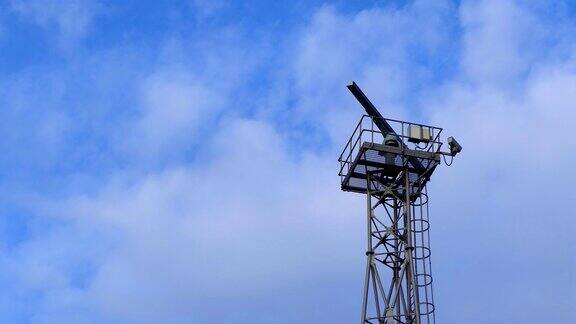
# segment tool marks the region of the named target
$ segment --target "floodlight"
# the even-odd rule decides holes
[[[448,137],[447,140],[448,145],[449,145],[452,156],[454,156],[460,152],[462,151],[462,146],[453,138],[455,137]]]

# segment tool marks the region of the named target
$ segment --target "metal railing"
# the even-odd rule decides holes
[[[381,119],[389,124],[396,134],[397,139],[401,143],[401,147],[419,151],[438,152],[443,144],[441,138],[442,128],[432,126],[424,124],[415,123],[386,118]],[[340,165],[340,169],[338,175],[342,178],[349,173],[353,163],[364,142],[383,144],[386,135],[375,124],[374,117],[363,115],[357,124],[352,134],[343,149],[338,159]],[[408,134],[408,129],[411,125],[429,129],[431,137],[429,141],[422,141],[418,143],[409,141],[411,138]]]

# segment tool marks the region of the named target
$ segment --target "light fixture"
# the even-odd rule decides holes
[[[448,137],[447,140],[447,142],[450,148],[450,152],[452,156],[454,156],[460,152],[462,151],[462,146],[453,138],[455,137]]]

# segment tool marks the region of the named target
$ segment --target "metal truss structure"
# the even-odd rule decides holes
[[[362,323],[434,323],[434,309],[429,240],[429,225],[427,209],[427,195],[424,188],[413,187],[407,170],[400,172],[394,181],[384,184],[380,182],[380,172],[376,170],[367,172],[367,179],[370,184],[367,191],[367,259],[362,310]],[[389,280],[385,284],[380,276],[384,272],[388,273]]]
[[[444,153],[439,150],[443,144],[440,139],[442,129],[436,127],[383,118],[354,82],[348,87],[369,114],[362,117],[339,158],[342,190],[365,194],[367,198],[367,257],[361,318],[361,323],[374,323],[385,324],[408,323],[412,324],[435,323],[435,310],[433,294],[433,278],[431,272],[431,252],[430,248],[428,195],[426,185],[435,169],[440,163],[442,155],[454,155],[462,149],[453,138],[448,140],[452,153]]]

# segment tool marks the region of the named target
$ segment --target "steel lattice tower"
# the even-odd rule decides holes
[[[442,143],[441,138],[442,128],[383,118],[378,111],[356,84],[352,83],[348,88],[369,114],[361,118],[339,159],[342,190],[366,194],[367,200],[367,258],[362,308],[361,323],[377,323],[381,324],[412,323],[418,324],[435,322],[433,291],[433,281],[431,272],[427,183],[435,168],[440,164],[442,156],[453,156],[461,151],[461,147],[452,137],[448,138],[449,152],[441,152]]]

